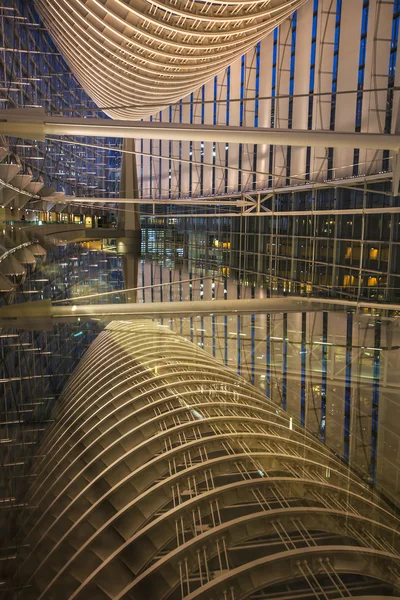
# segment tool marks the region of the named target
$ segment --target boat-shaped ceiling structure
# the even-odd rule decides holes
[[[36,0],[36,6],[57,45],[86,92],[111,118],[128,119],[146,118],[194,91],[224,69],[269,33],[303,4],[305,0],[101,0]]]

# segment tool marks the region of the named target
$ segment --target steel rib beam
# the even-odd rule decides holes
[[[394,512],[338,458],[255,388],[190,342],[151,322],[112,322],[94,342],[63,393],[55,424],[39,452],[47,451],[47,460],[38,459],[37,480],[32,485],[30,496],[38,507],[24,523],[24,544],[31,544],[19,574],[36,587],[38,600],[60,597],[70,600],[121,598],[169,600],[196,598],[224,598],[225,589],[232,589],[235,600],[244,599],[259,589],[267,589],[282,582],[299,583],[299,593],[303,594],[306,583],[296,564],[306,565],[323,590],[321,559],[328,572],[371,581],[371,588],[385,581],[393,595],[400,593],[400,523]]]

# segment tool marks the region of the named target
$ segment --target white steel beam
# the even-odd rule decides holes
[[[183,316],[271,313],[306,312],[319,312],[337,308],[358,310],[365,308],[400,312],[400,305],[352,301],[336,299],[314,299],[292,296],[285,297],[224,300],[139,303],[111,304],[80,304],[61,306],[52,305],[51,300],[28,302],[0,307],[0,323],[2,327],[18,327],[31,329],[37,327],[37,321],[45,321],[86,320],[94,318],[101,318],[107,321],[117,319],[128,319]],[[79,298],[74,299],[79,303]]]
[[[152,122],[137,122],[121,120],[75,118],[63,117],[49,117],[40,109],[30,110],[19,109],[5,111],[0,121],[0,134],[29,139],[44,140],[47,135],[66,136],[119,138],[130,139],[135,138],[177,141],[242,143],[247,144],[267,144],[297,146],[380,149],[398,150],[400,146],[400,135],[378,134],[308,130],[277,129],[215,125],[198,125]]]

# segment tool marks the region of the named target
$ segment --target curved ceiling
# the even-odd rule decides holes
[[[35,0],[40,15],[60,50],[87,93],[111,118],[128,119],[140,119],[154,113],[194,91],[226,67],[265,36],[307,0]]]
[[[134,321],[112,321],[89,347],[58,401],[53,424],[38,450],[33,480],[25,502],[29,508],[20,519],[25,560],[17,572],[25,586],[18,598],[45,600],[233,600],[257,598],[332,599],[335,579],[350,597],[354,591],[399,595],[400,524],[396,514],[329,449],[248,381],[190,341],[151,321]]]

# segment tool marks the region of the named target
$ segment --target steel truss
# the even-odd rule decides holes
[[[22,519],[23,544],[30,547],[20,568],[21,581],[32,586],[38,598],[139,598],[176,599],[218,598],[234,600],[285,594],[290,587],[292,598],[319,598],[325,587],[350,596],[352,588],[369,583],[371,589],[394,595],[400,593],[400,555],[399,520],[376,494],[350,471],[342,462],[295,421],[234,372],[217,362],[196,346],[159,325],[143,322],[113,322],[95,340],[66,386],[54,415],[56,422],[41,445],[28,498],[34,508]]]

